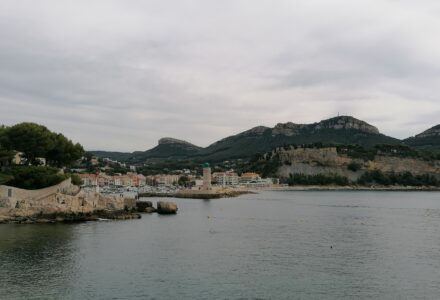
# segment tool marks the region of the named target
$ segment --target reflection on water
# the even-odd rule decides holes
[[[42,225],[37,226],[15,225],[4,225],[0,226],[0,252],[1,264],[0,275],[1,289],[0,298],[10,299],[16,297],[24,299],[38,298],[40,293],[45,295],[40,298],[47,298],[52,296],[55,298],[59,297],[69,290],[71,270],[75,273],[75,258],[70,241],[72,237],[72,227],[67,225]]]
[[[257,195],[247,195],[237,198],[205,201],[178,198],[179,213],[175,216],[146,215],[140,220],[57,225],[0,225],[0,298],[11,299],[177,299],[264,299],[321,298],[330,299],[405,298],[437,299],[440,291],[440,195],[436,193],[338,192],[268,192]]]

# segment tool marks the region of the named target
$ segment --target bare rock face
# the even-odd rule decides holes
[[[262,126],[259,126],[255,127],[240,134],[244,136],[255,135],[262,135],[265,131],[269,129],[268,127]]]
[[[176,214],[178,209],[176,204],[172,202],[166,202],[160,201],[158,202],[157,203],[157,213],[160,214]]]
[[[286,123],[280,123],[275,126],[272,130],[272,135],[279,135],[292,136],[300,134],[300,130],[306,127],[307,127],[307,125],[301,124],[297,124],[290,122]]]
[[[440,125],[435,126],[425,131],[420,134],[416,135],[416,138],[420,138],[435,137],[440,137]]]
[[[379,130],[375,127],[363,121],[354,118],[349,116],[340,116],[312,124],[296,124],[291,122],[285,123],[280,123],[275,126],[272,130],[272,136],[280,135],[289,136],[294,136],[302,134],[311,134],[312,132],[327,129],[339,130],[350,129],[358,130],[367,133],[375,134],[379,134]]]
[[[353,129],[373,134],[379,134],[379,130],[375,127],[363,121],[354,118],[349,116],[340,116],[342,117],[337,117],[320,122],[314,126],[314,130],[329,129],[341,130],[344,129]]]

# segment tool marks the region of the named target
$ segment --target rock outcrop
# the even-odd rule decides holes
[[[344,129],[348,130],[351,129],[356,130],[367,133],[374,134],[379,134],[379,130],[375,127],[363,121],[357,119],[350,116],[341,116],[322,121],[316,124],[313,124],[313,129],[316,130],[329,129],[340,130]]]
[[[33,222],[33,220],[66,221],[72,221],[93,220],[98,214],[98,218],[119,219],[137,218],[140,216],[135,214],[136,206],[135,200],[117,196],[105,196],[101,194],[93,192],[85,192],[81,190],[76,186],[72,185],[70,179],[59,184],[48,188],[37,190],[27,190],[6,186],[0,186],[0,220],[5,220],[22,222],[21,217],[26,221]]]
[[[151,213],[156,212],[156,210],[153,206],[152,202],[150,201],[136,201],[136,207],[138,212],[145,213]]]
[[[157,203],[157,213],[160,214],[176,214],[178,209],[176,204],[172,202],[166,202],[160,201],[158,202]]]

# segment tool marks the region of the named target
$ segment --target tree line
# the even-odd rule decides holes
[[[314,175],[298,174],[290,174],[288,178],[284,180],[289,186],[300,185],[332,185],[345,186],[351,184],[355,184],[363,186],[379,185],[384,186],[414,186],[418,187],[423,186],[440,187],[440,181],[436,176],[429,174],[414,175],[410,172],[397,173],[395,172],[383,172],[379,170],[371,170],[373,171],[368,171],[361,175],[357,181],[351,182],[349,180],[346,176],[342,176],[337,174],[318,174]]]

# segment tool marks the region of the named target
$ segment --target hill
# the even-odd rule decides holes
[[[349,116],[341,116],[310,124],[278,123],[274,128],[259,126],[233,136],[228,137],[216,142],[205,148],[198,147],[185,141],[168,138],[161,139],[158,146],[145,152],[135,152],[131,154],[116,154],[125,161],[129,160],[134,163],[144,162],[150,160],[165,160],[188,159],[199,162],[208,161],[220,161],[241,158],[248,158],[257,153],[264,153],[280,146],[296,144],[297,145],[314,143],[357,144],[366,147],[372,147],[378,144],[401,144],[400,140],[381,134],[377,128],[365,122]],[[101,156],[105,154],[109,157],[109,153],[94,151],[95,155]]]
[[[124,152],[120,152],[102,151],[87,151],[93,155],[102,158],[110,158],[110,159],[122,162],[129,160],[133,155],[133,153]]]
[[[440,151],[440,125],[437,125],[413,137],[404,140],[403,142],[408,145],[417,149],[424,150],[436,151]]]
[[[236,135],[221,140],[200,151],[198,156],[203,158],[215,161],[226,159],[249,157],[256,153],[263,153],[280,146],[295,144],[297,145],[315,143],[356,144],[367,147],[371,147],[377,144],[402,144],[398,139],[382,135],[377,128],[365,122],[349,116],[341,116],[321,121],[317,123],[309,124],[279,123],[273,128],[260,126]]]
[[[151,159],[168,159],[166,160],[175,159],[179,159],[191,157],[195,156],[199,153],[202,148],[185,141],[172,138],[163,138],[159,140],[159,141],[157,146],[151,149],[144,152],[135,152],[131,155],[130,160],[133,161],[143,161]]]

